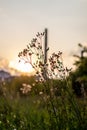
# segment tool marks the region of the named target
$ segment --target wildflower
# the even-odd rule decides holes
[[[16,115],[13,115],[13,118],[16,118]]]
[[[39,91],[39,95],[42,95],[43,94],[42,90],[40,93]]]
[[[31,85],[23,83],[22,85],[23,87],[19,89],[21,90],[23,94],[25,94],[31,91],[31,87],[32,89]]]
[[[32,86],[35,86],[35,83],[33,83]]]
[[[65,78],[66,74],[67,76],[68,74],[70,71],[70,70],[66,68],[66,70],[63,65],[62,52],[59,51],[58,53],[53,53],[50,57],[48,61],[49,62],[45,64],[44,61],[45,56],[43,55],[45,55],[43,51],[42,41],[42,37],[43,37],[45,33],[43,32],[44,33],[40,33],[38,32],[35,39],[34,37],[31,41],[31,44],[30,42],[28,46],[27,44],[27,49],[25,49],[21,52],[20,52],[18,56],[24,60],[31,64],[31,66],[35,69],[36,75],[36,82],[38,82],[38,81],[42,82],[46,81],[47,78]],[[25,89],[23,87],[22,89],[23,93],[25,93]],[[32,88],[28,88],[27,86],[28,91],[32,90],[30,89]],[[50,50],[49,49],[48,47],[46,51]],[[34,56],[34,60],[33,58]],[[26,86],[25,84],[24,86]]]

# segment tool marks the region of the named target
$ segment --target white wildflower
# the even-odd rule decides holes
[[[21,90],[23,94],[25,94],[31,91],[31,87],[32,89],[31,85],[23,83],[22,85],[23,87],[19,89]]]

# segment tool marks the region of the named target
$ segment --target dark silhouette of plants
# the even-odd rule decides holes
[[[82,44],[79,43],[78,46],[80,49],[80,55],[75,55],[73,56],[77,59],[76,60],[74,64],[76,67],[75,71],[72,73],[72,80],[74,88],[77,92],[78,94],[79,92],[79,95],[84,97],[86,95],[87,91],[87,55],[84,54],[87,54],[87,47],[82,45]]]
[[[44,32],[42,33],[38,33],[36,36],[36,38],[33,38],[31,42],[31,44],[30,42],[27,46],[27,48],[23,49],[24,50],[20,52],[18,56],[19,57],[20,57],[19,63],[22,59],[23,61],[24,59],[25,63],[30,63],[34,69],[35,70],[38,81],[44,81],[48,79],[56,78],[60,78],[62,79],[66,77],[67,72],[71,71],[70,70],[66,68],[64,68],[62,56],[62,52],[59,51],[58,53],[53,53],[49,58],[47,63],[44,62],[45,57],[44,54],[44,45],[42,44],[43,38],[45,33]]]
[[[41,99],[42,98],[49,115],[50,128],[48,129],[57,130],[63,130],[67,129],[72,130],[77,130],[77,129],[81,130],[85,130],[86,126],[86,121],[85,121],[80,109],[81,109],[75,97],[72,89],[72,85],[70,77],[69,72],[71,72],[71,69],[69,69],[63,65],[62,52],[54,53],[49,57],[47,62],[44,62],[45,56],[44,57],[44,52],[43,39],[45,34],[44,32],[42,33],[37,33],[36,38],[33,38],[32,40],[23,51],[20,52],[18,56],[19,56],[20,60],[18,61],[24,60],[26,64],[27,63],[30,63],[34,69],[36,73],[36,84],[43,84],[43,87],[42,92],[37,92],[41,95]],[[61,91],[60,92],[57,96],[57,91]],[[57,80],[57,85],[55,85],[55,81]],[[48,51],[48,50],[49,49],[45,50]],[[61,87],[60,85],[61,83]],[[84,125],[83,123],[84,121]]]

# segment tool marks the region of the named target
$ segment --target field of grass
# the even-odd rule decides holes
[[[70,81],[66,81],[69,83],[68,84],[64,81],[52,80],[45,83],[46,84],[40,83],[35,83],[34,77],[28,77],[24,76],[22,77],[18,77],[13,79],[12,81],[8,82],[1,83],[0,90],[0,130],[86,130],[87,126],[87,98],[77,98],[75,94],[74,96],[73,90],[72,90]],[[23,88],[23,84],[26,84],[24,83],[31,85],[31,87],[28,92],[24,91],[24,94],[21,88]]]

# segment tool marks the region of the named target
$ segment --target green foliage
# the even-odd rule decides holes
[[[3,83],[3,81],[1,86],[0,109],[0,129],[5,130],[58,130],[86,130],[87,126],[87,102],[86,97],[81,99],[77,98],[73,91],[72,86],[72,80],[79,78],[82,78],[79,80],[86,79],[87,70],[86,69],[87,63],[87,59],[81,55],[82,56],[79,60],[78,62],[76,71],[71,75],[69,73],[71,69],[64,68],[63,62],[62,59],[62,53],[60,52],[56,53],[58,54],[53,53],[51,57],[50,55],[49,62],[49,64],[45,63],[44,60],[44,56],[42,48],[42,44],[41,39],[43,35],[44,37],[44,33],[39,34],[38,32],[37,38],[33,38],[33,39],[26,49],[19,53],[19,57],[23,59],[27,62],[31,64],[32,66],[36,71],[36,81],[34,76],[30,77],[24,76],[19,77],[15,77],[11,82],[7,82]],[[32,58],[34,54],[37,57],[36,62],[32,62]],[[81,54],[85,51],[87,51],[85,47]],[[40,41],[40,43],[39,44],[38,37]],[[82,47],[81,45],[78,46]]]
[[[87,52],[87,47],[82,45],[83,44],[79,44],[77,45],[81,48],[80,55],[81,56],[75,55],[75,56],[77,59],[74,64],[76,67],[75,71],[71,74],[72,78],[72,82],[77,82],[77,81],[82,85],[83,84],[86,94],[87,92],[87,56],[83,54],[86,54]]]
[[[66,130],[64,129],[71,130],[84,130],[86,129],[87,119],[87,103],[80,99],[77,99],[73,93],[73,91],[71,86],[71,82],[68,78],[67,81],[61,80],[49,80],[49,82],[45,83],[45,85],[49,85],[47,94],[46,96],[45,90],[43,90],[43,84],[41,83],[35,85],[34,88],[33,94],[29,94],[31,93],[31,91],[28,95],[24,96],[19,95],[19,98],[16,93],[14,98],[10,98],[10,92],[8,97],[4,96],[1,96],[0,101],[0,129],[5,130],[10,130],[14,129],[21,130],[39,130],[37,129],[44,130],[51,130],[49,129],[56,130]],[[18,83],[18,79],[17,78],[16,86],[13,86],[19,88],[19,82],[24,82],[23,81],[23,78],[26,79],[25,77],[20,77]],[[39,95],[39,91],[40,92],[43,91],[43,94],[41,95]],[[52,85],[54,89],[49,90]],[[16,83],[15,82],[16,79],[15,78],[12,82]],[[7,88],[9,92],[9,90],[8,85],[7,83]],[[33,81],[31,79],[30,83]],[[11,89],[11,94],[13,94]],[[32,78],[30,77],[28,80]],[[22,81],[20,80],[21,78],[22,80]],[[14,92],[17,93],[17,92],[18,91]]]
[[[87,68],[86,70],[87,66],[87,56],[84,56],[84,53],[87,53],[87,47],[80,44],[77,45],[81,47],[81,49],[80,56],[76,55],[73,56],[77,57],[78,61],[77,59],[74,64],[76,67],[76,68],[75,72],[77,77],[79,77],[80,75],[80,77],[84,75],[87,75]]]

